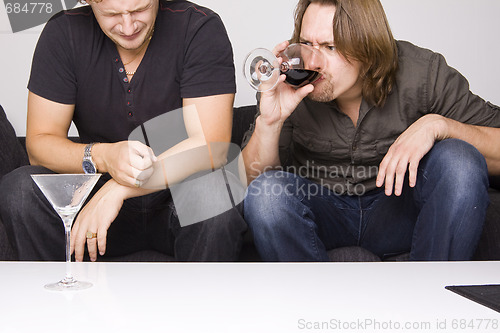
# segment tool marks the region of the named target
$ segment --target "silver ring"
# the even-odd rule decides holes
[[[138,188],[141,186],[141,181],[137,179],[136,180],[134,186]]]

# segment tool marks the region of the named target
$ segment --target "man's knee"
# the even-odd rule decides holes
[[[265,230],[278,230],[287,219],[292,201],[301,195],[297,194],[298,183],[298,176],[288,173],[280,171],[270,171],[260,175],[249,185],[244,202],[244,213],[245,219],[249,225],[254,230],[258,229]]]
[[[430,158],[437,160],[437,162],[443,165],[446,169],[455,171],[457,173],[468,174],[480,172],[487,172],[486,162],[484,156],[472,145],[464,141],[456,139],[449,139],[436,143],[430,152]]]
[[[276,200],[280,200],[292,196],[301,194],[297,190],[300,186],[299,178],[297,175],[282,171],[269,171],[262,174],[250,183],[246,193],[245,201],[257,201],[263,204],[268,201],[275,203]]]
[[[429,153],[426,162],[427,170],[424,172],[431,173],[436,173],[439,178],[447,182],[456,191],[463,191],[470,192],[477,188],[486,190],[488,186],[488,174],[486,162],[484,156],[472,145],[464,141],[456,139],[449,139],[437,143]]]
[[[25,208],[30,206],[25,204],[26,201],[30,201],[30,198],[35,195],[34,184],[30,174],[41,173],[51,173],[48,169],[42,167],[30,166],[23,166],[7,174],[1,179],[0,186],[0,193],[3,193],[0,197],[0,206],[3,211],[9,211],[11,212],[17,208],[27,209]]]

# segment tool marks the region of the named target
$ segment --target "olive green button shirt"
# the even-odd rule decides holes
[[[395,85],[384,106],[379,108],[362,101],[356,127],[348,116],[341,112],[335,101],[327,103],[316,102],[305,98],[285,122],[280,137],[280,159],[283,167],[302,176],[320,184],[339,194],[360,195],[376,188],[375,183],[379,165],[389,148],[401,133],[419,118],[427,114],[438,114],[468,124],[495,127],[500,127],[500,108],[484,100],[470,92],[467,80],[457,71],[447,65],[443,56],[403,41],[398,41],[399,66]],[[254,124],[245,137],[243,146],[247,143],[254,128]]]

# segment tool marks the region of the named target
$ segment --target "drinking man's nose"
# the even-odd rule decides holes
[[[318,71],[318,72],[322,70],[324,65],[323,57],[318,48],[313,48],[307,52],[306,53],[303,57],[304,64],[306,69],[314,71]]]

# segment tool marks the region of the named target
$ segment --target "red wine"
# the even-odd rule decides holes
[[[286,76],[285,82],[297,88],[299,88],[309,83],[313,82],[318,78],[319,74],[318,72],[310,70],[300,69],[290,69],[284,73]]]

